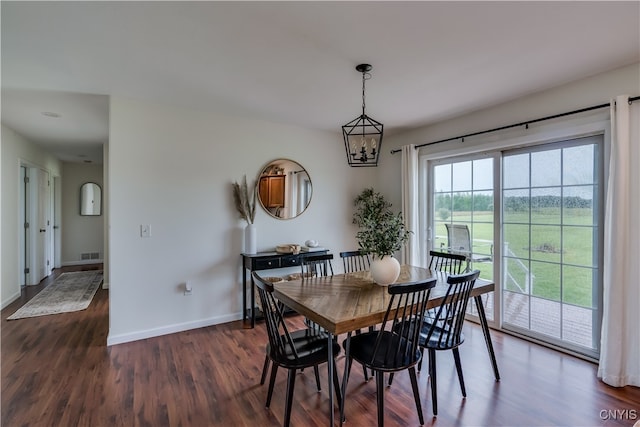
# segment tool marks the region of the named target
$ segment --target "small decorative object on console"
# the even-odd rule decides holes
[[[326,248],[318,246],[312,247],[306,246],[302,246],[301,248],[301,252],[315,252],[326,251]]]
[[[300,253],[301,247],[300,245],[296,244],[282,244],[276,246],[276,252],[283,254],[296,254]]]

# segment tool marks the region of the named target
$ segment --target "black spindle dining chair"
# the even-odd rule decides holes
[[[421,329],[413,326],[422,323],[431,288],[436,285],[436,278],[424,282],[404,284],[393,284],[388,286],[388,293],[390,298],[381,328],[377,331],[363,333],[346,339],[343,344],[349,357],[347,368],[349,372],[353,359],[368,369],[372,369],[375,373],[379,427],[384,426],[384,373],[391,373],[405,370],[409,371],[417,411],[419,416],[420,424],[424,424],[423,416],[416,375],[415,365],[421,360],[422,354],[419,348],[419,336]],[[347,390],[345,382],[342,389]]]
[[[458,347],[464,342],[464,335],[462,331],[468,302],[475,282],[480,274],[479,269],[458,275],[448,275],[447,280],[448,288],[441,305],[437,308],[434,323],[423,322],[420,334],[420,346],[422,350],[427,349],[429,358],[429,372],[432,400],[433,414],[437,416],[437,390],[436,367],[436,351],[452,350],[462,394],[466,398],[466,391]]]
[[[313,366],[316,371],[316,380],[318,380],[317,373],[318,365],[326,362],[333,363],[334,384],[338,402],[341,405],[341,396],[338,379],[335,359],[341,350],[336,342],[333,346],[333,357],[329,360],[328,349],[328,339],[326,335],[319,335],[307,329],[299,331],[290,332],[285,321],[283,313],[283,306],[273,295],[274,285],[262,279],[257,273],[252,273],[256,285],[263,309],[269,342],[267,349],[267,354],[272,363],[270,379],[266,403],[266,407],[270,406],[278,368],[282,367],[288,370],[285,410],[283,426],[288,427],[290,423],[291,412],[295,383],[296,371]],[[320,392],[320,385],[318,381],[317,385]]]
[[[353,251],[344,251],[339,253],[340,258],[342,259],[344,271],[346,273],[351,273],[357,271],[362,271],[369,270],[371,262],[370,255],[366,252],[358,250]]]

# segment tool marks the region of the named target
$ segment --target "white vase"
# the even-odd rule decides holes
[[[248,224],[245,228],[245,248],[244,253],[249,254],[255,254],[257,251],[257,227],[253,224]]]
[[[370,267],[370,271],[374,282],[380,285],[388,285],[394,283],[400,275],[400,263],[393,257],[388,255],[373,260]]]

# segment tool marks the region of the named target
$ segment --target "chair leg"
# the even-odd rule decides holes
[[[418,364],[417,371],[420,372],[422,367],[422,362],[424,358],[424,349],[422,346],[420,349],[422,356]]]
[[[394,374],[392,371],[389,376],[388,386],[390,387],[392,384],[393,379],[394,375]]]
[[[381,371],[375,371],[376,386],[377,406],[378,423],[378,427],[384,427],[384,373]]]
[[[287,384],[286,397],[285,411],[284,420],[284,427],[289,427],[290,423],[291,412],[294,390],[296,373],[296,369],[289,369],[288,372]]]
[[[466,397],[466,390],[464,382],[463,374],[459,352],[458,348],[454,348],[452,349],[459,380],[463,397]]]
[[[320,379],[319,374],[319,370],[317,365],[313,366],[316,382],[318,392],[322,391],[321,390]]]
[[[424,425],[424,420],[419,393],[416,372],[415,367],[411,367],[409,370],[410,377],[413,390],[415,403],[419,418],[420,425]]]
[[[270,361],[268,354],[266,357],[265,355],[265,360],[264,362],[263,369],[260,382],[260,385],[263,385],[265,381],[269,367]]]
[[[351,368],[353,364],[353,358],[350,357],[348,362],[347,375],[347,380],[350,376]]]
[[[434,416],[437,416],[437,393],[436,370],[436,351],[432,349],[429,349],[429,371],[430,381],[432,396],[432,402],[433,412]]]
[[[272,364],[270,382],[269,384],[267,398],[266,405],[267,409],[270,405],[271,400],[273,392],[275,382],[278,366],[276,363]]]
[[[363,365],[363,371],[365,382],[369,380],[367,368]],[[356,335],[360,335],[361,334],[361,330],[356,330]]]

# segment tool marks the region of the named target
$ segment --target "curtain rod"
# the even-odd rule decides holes
[[[464,142],[464,138],[480,135],[516,127],[524,126],[528,129],[529,124],[535,123],[548,120],[598,109],[602,108],[609,107],[611,103],[606,103],[571,111],[537,119],[525,121],[519,123],[477,132],[427,143],[420,144],[415,146],[416,149],[422,147],[460,139]],[[640,100],[640,96],[629,97],[628,101],[630,105],[634,101]],[[390,150],[391,155],[392,154],[403,151],[400,149]]]

